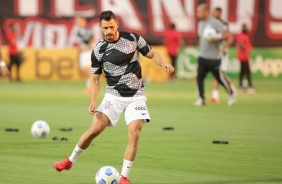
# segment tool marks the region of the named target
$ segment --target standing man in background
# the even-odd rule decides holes
[[[237,91],[231,80],[226,74],[228,68],[228,64],[229,58],[228,49],[224,48],[224,44],[226,43],[222,43],[222,49],[226,49],[225,50],[221,50],[221,60],[220,69],[223,76],[229,84],[233,91],[233,92],[237,93],[235,92]],[[213,86],[212,97],[209,101],[209,102],[214,103],[218,103],[219,101],[219,83],[214,77],[213,79]],[[226,27],[226,28],[229,32],[228,24],[229,23],[221,19],[222,11],[223,10],[219,7],[216,7],[213,12],[213,17],[217,19],[223,23]],[[233,36],[232,38],[232,43],[233,41]]]
[[[1,41],[0,44],[0,76],[1,76],[5,77],[9,75],[9,71],[4,60],[3,61],[3,57],[1,47]]]
[[[197,8],[197,14],[199,19],[198,28],[198,35],[200,39],[200,53],[198,59],[197,81],[199,98],[194,104],[194,106],[201,106],[205,105],[204,88],[204,80],[208,72],[211,72],[218,82],[225,88],[229,95],[228,104],[230,106],[236,103],[236,99],[230,86],[222,74],[220,70],[221,56],[221,50],[226,50],[230,46],[232,42],[232,37],[228,31],[226,30],[226,26],[221,22],[215,18],[210,16],[210,12],[209,8],[207,4],[200,4]],[[204,30],[208,28],[215,29],[218,34],[213,38],[208,40],[203,37]],[[222,49],[220,49],[220,44],[225,41]]]
[[[243,79],[244,75],[246,75],[248,83],[248,87],[247,92],[252,93],[256,92],[255,88],[253,86],[251,78],[251,73],[249,61],[251,56],[251,52],[252,46],[249,38],[247,34],[248,34],[248,29],[246,24],[243,24],[242,27],[242,31],[241,33],[237,35],[236,39],[237,57],[240,62],[241,66],[239,78],[239,83],[240,89],[243,93],[245,90],[245,89],[243,85]]]
[[[80,51],[79,58],[79,62],[81,70],[82,70],[87,78],[86,83],[86,87],[84,91],[86,93],[90,93],[89,79],[91,74],[91,52],[94,46],[95,40],[95,38],[93,34],[91,29],[87,26],[87,19],[84,17],[76,17],[75,21],[79,28],[78,31],[78,36],[80,39],[79,47]]]
[[[165,44],[167,51],[168,54],[171,60],[172,65],[176,70],[177,65],[176,60],[178,54],[179,48],[180,45],[183,44],[182,35],[177,31],[174,23],[171,23],[169,28],[165,33],[164,38],[165,36]],[[175,72],[170,76],[170,80],[172,80],[172,81],[177,79],[176,72]]]
[[[17,24],[12,24],[9,26],[9,30],[7,32],[6,37],[8,42],[9,50],[10,63],[8,66],[9,71],[11,72],[11,69],[14,64],[16,67],[16,79],[17,81],[21,81],[20,76],[20,67],[22,63],[22,56],[18,47],[19,37],[18,31],[16,25]],[[12,82],[13,80],[11,74],[10,73],[9,77]]]

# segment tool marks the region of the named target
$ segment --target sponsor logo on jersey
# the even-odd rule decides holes
[[[135,109],[137,111],[142,111],[147,110],[146,107],[147,106],[136,106]]]

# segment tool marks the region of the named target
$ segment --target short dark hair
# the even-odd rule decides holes
[[[209,12],[210,11],[209,7],[207,3],[202,3],[197,6],[199,7],[203,7],[204,10]]]
[[[222,12],[222,8],[220,7],[216,7],[215,10],[221,12]]]
[[[102,20],[109,21],[112,19],[117,20],[116,17],[116,15],[110,10],[106,10],[108,11],[103,11],[100,15],[100,23]]]

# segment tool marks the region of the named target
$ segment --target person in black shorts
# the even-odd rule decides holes
[[[226,80],[222,74],[220,69],[221,59],[221,52],[224,51],[231,45],[232,41],[230,33],[227,31],[226,27],[222,22],[215,18],[211,16],[209,8],[207,4],[200,4],[197,9],[197,13],[200,20],[198,24],[198,35],[200,39],[200,53],[198,59],[197,83],[198,91],[198,100],[194,104],[194,106],[201,106],[205,105],[204,86],[204,80],[208,72],[211,72],[217,81],[225,88],[229,95],[228,106],[234,105],[236,101],[236,98],[230,85]],[[208,30],[213,30],[215,34],[214,33],[214,37],[207,39],[203,34]],[[220,45],[224,40],[225,42],[224,46],[220,49]]]

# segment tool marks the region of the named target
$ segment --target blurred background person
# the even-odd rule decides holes
[[[246,24],[243,24],[242,27],[242,31],[241,33],[237,35],[236,39],[237,57],[241,64],[239,78],[239,84],[240,90],[241,92],[245,92],[245,88],[243,83],[243,79],[245,75],[246,76],[248,83],[248,87],[247,92],[252,93],[256,92],[256,90],[253,85],[252,82],[251,77],[251,73],[249,59],[250,61],[252,47],[248,34],[248,28]]]
[[[7,30],[6,36],[8,43],[8,47],[9,53],[10,63],[8,66],[9,71],[11,72],[9,76],[11,82],[13,79],[11,75],[12,71],[12,68],[15,64],[16,68],[16,79],[17,81],[21,81],[20,74],[20,68],[23,61],[22,56],[22,55],[18,46],[20,37],[19,30],[16,24],[14,23],[10,25],[9,24],[8,32]]]
[[[235,94],[237,91],[231,80],[227,75],[226,73],[228,69],[228,63],[229,59],[228,48],[225,48],[223,42],[222,46],[221,55],[221,59],[220,70],[222,74],[222,75],[229,84]],[[219,101],[219,83],[214,77],[213,79],[213,83],[212,98],[208,101],[211,103],[218,103]],[[216,7],[213,11],[213,17],[219,20],[220,21],[226,26],[226,30],[229,31],[229,29],[228,22],[223,20],[222,21],[221,15],[222,17],[222,10],[220,7]],[[232,42],[234,41],[233,36],[231,36]]]
[[[236,98],[232,89],[229,84],[223,76],[220,70],[221,56],[221,50],[225,50],[231,45],[232,41],[231,34],[226,30],[226,26],[219,20],[211,16],[209,8],[207,4],[204,3],[197,6],[197,15],[199,19],[198,27],[198,31],[200,51],[198,59],[197,78],[198,100],[194,104],[194,106],[201,106],[205,105],[204,86],[204,81],[208,73],[211,72],[216,79],[226,90],[229,95],[228,106],[233,106],[236,102]],[[218,33],[212,38],[206,39],[203,34],[207,28],[207,30],[211,29]],[[220,47],[221,44],[225,44],[224,45]]]
[[[176,27],[174,23],[170,23],[169,29],[165,31],[164,36],[165,40],[165,46],[168,54],[171,60],[172,65],[176,70],[177,65],[176,61],[180,45],[184,45],[183,41],[182,36],[176,29]],[[175,70],[174,72],[171,76],[170,74],[170,80],[173,81],[177,79],[176,72]]]
[[[89,80],[91,73],[91,52],[94,46],[95,40],[95,38],[93,34],[91,29],[87,26],[87,19],[84,17],[76,17],[75,21],[79,28],[78,31],[78,36],[80,40],[79,45],[80,52],[79,57],[79,64],[81,69],[84,73],[87,78],[86,83],[86,87],[84,90],[85,93],[89,93],[90,91],[89,84]]]
[[[4,60],[3,61],[3,57],[1,47],[1,41],[0,44],[0,78],[1,76],[5,77],[9,75],[9,71]]]

